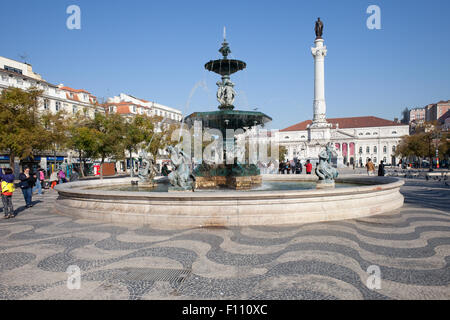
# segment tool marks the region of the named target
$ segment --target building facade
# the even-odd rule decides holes
[[[162,118],[161,122],[157,123],[156,131],[161,132],[166,129],[167,129],[170,124],[182,122],[183,117],[181,111],[158,103],[140,99],[128,94],[121,93],[119,96],[108,98],[108,102],[104,104],[105,112],[110,113],[116,113],[128,118],[138,115],[146,115],[151,117],[156,116]],[[167,151],[162,149],[158,151],[158,158],[156,159],[156,163],[159,167],[164,162],[169,160]],[[119,172],[123,172],[128,170],[132,167],[128,158],[126,161],[119,161],[116,166]],[[139,153],[133,153],[132,158],[134,162],[133,167],[138,168]]]
[[[137,98],[133,96],[126,94],[122,93],[118,96],[115,96],[111,98],[108,98],[108,102],[106,104],[109,112],[116,112],[122,114],[126,114],[130,116],[140,114],[145,114],[149,116],[161,116],[165,121],[172,122],[178,122],[182,120],[182,113],[180,110],[176,109],[154,102],[149,101],[142,99]]]
[[[378,163],[382,160],[388,164],[397,164],[399,159],[395,155],[395,151],[402,137],[409,134],[409,126],[397,123],[393,121],[383,119],[371,116],[359,117],[326,119],[331,126],[329,139],[325,142],[333,142],[337,156],[335,160],[335,166],[342,167],[355,164],[358,168],[364,166],[370,157],[374,163]],[[313,164],[317,161],[318,155],[324,144],[323,139],[311,139],[311,120],[307,120],[286,128],[279,131],[279,140],[281,145],[287,148],[287,158],[292,159],[297,158],[303,162],[309,159]]]
[[[12,87],[19,88],[25,90],[32,88],[36,88],[43,91],[39,101],[38,112],[42,112],[49,111],[53,113],[60,111],[64,111],[69,115],[81,112],[87,116],[93,117],[96,112],[104,112],[104,110],[98,103],[96,97],[87,91],[82,89],[75,89],[62,85],[55,85],[50,83],[45,80],[38,74],[33,71],[31,65],[3,57],[0,57],[0,91]],[[46,168],[50,163],[54,164],[56,162],[57,165],[68,162],[71,155],[70,151],[66,152],[58,152],[56,156],[51,152],[43,151],[39,154],[35,154],[33,158],[26,159],[19,161],[17,158],[18,166],[26,166],[37,167],[39,164],[42,168]],[[8,166],[10,161],[9,156],[0,150],[0,166]]]

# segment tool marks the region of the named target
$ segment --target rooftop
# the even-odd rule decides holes
[[[348,128],[357,128],[374,127],[393,126],[397,126],[402,125],[393,121],[380,118],[372,116],[364,116],[360,117],[338,118],[333,118],[327,119],[327,123],[332,123],[335,127],[338,123],[339,128],[343,129]],[[299,131],[306,130],[308,125],[313,122],[311,120],[307,120],[281,130],[279,131]]]

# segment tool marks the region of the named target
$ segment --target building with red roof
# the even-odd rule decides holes
[[[409,125],[403,124],[373,116],[362,116],[360,117],[330,118],[325,120],[331,125],[329,138],[325,140],[334,144],[337,155],[335,161],[337,166],[341,167],[349,165],[364,166],[369,158],[375,163],[379,163],[382,159],[387,164],[397,164],[399,159],[395,155],[395,150],[403,136],[409,134]],[[317,159],[317,155],[323,147],[324,139],[318,139],[311,135],[311,128],[312,120],[306,120],[283,129],[278,132],[280,144],[287,148],[287,158],[292,159],[297,158],[303,162],[309,159],[314,163]]]

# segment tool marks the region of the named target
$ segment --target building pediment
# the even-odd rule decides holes
[[[336,139],[347,139],[352,138],[352,139],[356,138],[356,136],[347,132],[336,129],[332,131],[331,137],[333,140]]]

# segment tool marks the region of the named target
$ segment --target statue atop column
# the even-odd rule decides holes
[[[317,21],[315,23],[315,29],[316,39],[322,39],[323,29],[323,22],[320,20],[320,16]]]

